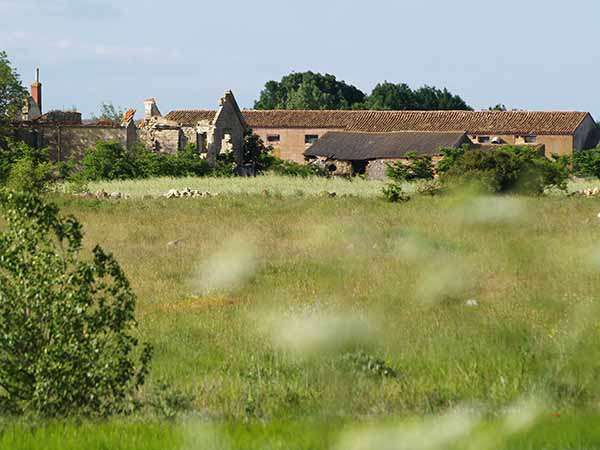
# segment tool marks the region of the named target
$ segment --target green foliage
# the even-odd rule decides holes
[[[7,187],[12,190],[26,192],[41,192],[45,190],[48,185],[53,179],[53,166],[50,162],[39,163],[29,157],[24,157],[19,159],[14,163],[6,184]]]
[[[270,146],[266,146],[261,138],[257,135],[253,133],[251,129],[247,129],[244,138],[243,161],[248,164],[253,164],[257,173],[261,173],[271,168],[277,162],[277,158],[272,155],[273,148]]]
[[[566,184],[569,174],[569,158],[555,158],[551,160],[542,155],[534,148],[523,146],[503,146],[493,150],[469,149],[452,149],[443,151],[444,158],[438,168],[442,175],[442,180],[447,184],[474,184],[489,192],[519,192],[529,194],[541,194],[548,188],[566,189]]]
[[[378,84],[373,90],[371,94],[365,102],[365,109],[380,110],[472,110],[460,96],[452,94],[446,89],[441,90],[437,88],[429,86],[424,86],[416,90],[412,90],[407,84],[396,84],[388,82],[384,82]]]
[[[417,182],[416,187],[416,192],[422,195],[434,196],[439,194],[443,191],[441,183],[437,180],[429,179],[431,180],[421,180]]]
[[[189,144],[175,154],[170,154],[151,151],[140,145],[136,146],[132,151],[135,166],[138,178],[160,177],[164,176],[169,177],[200,176],[206,175],[211,171],[208,162],[200,156],[194,145]]]
[[[6,185],[15,190],[40,192],[45,189],[50,182],[54,180],[53,165],[50,163],[47,149],[39,149],[31,147],[23,142],[10,139],[5,139],[5,148],[0,151],[0,185]]]
[[[434,178],[434,170],[431,156],[419,156],[414,152],[410,152],[405,155],[406,161],[397,161],[386,166],[386,175],[393,180],[398,182],[420,180],[429,180]]]
[[[584,177],[595,177],[600,178],[600,148],[574,152],[573,157],[573,171],[574,175]]]
[[[363,103],[365,99],[365,94],[355,87],[337,79],[334,75],[316,73],[309,71],[301,73],[292,73],[284,77],[279,81],[268,81],[261,92],[260,97],[255,103],[255,109],[351,109]]]
[[[174,420],[180,414],[192,409],[195,398],[191,393],[184,391],[175,387],[170,383],[161,379],[153,389],[147,403],[152,408],[156,415],[168,420]]]
[[[88,181],[134,179],[138,178],[165,177],[204,176],[211,172],[208,162],[202,158],[193,145],[189,145],[175,154],[169,154],[150,151],[140,144],[129,151],[117,142],[99,142],[93,147],[87,150],[78,165],[79,169],[74,176],[73,180]]]
[[[134,315],[136,300],[128,281],[116,260],[97,245],[93,250],[91,258],[80,259],[83,235],[81,226],[73,217],[61,217],[56,206],[45,203],[33,194],[0,191],[0,212],[6,224],[0,238],[0,411],[7,413],[34,413],[46,416],[65,416],[70,415],[103,416],[125,412],[134,406],[133,396],[146,377],[151,354],[150,346],[144,345],[136,363],[133,356],[139,341],[133,336],[136,326]]]
[[[110,102],[107,103],[103,102],[100,107],[100,111],[99,115],[92,115],[92,120],[99,121],[109,121],[115,125],[120,125],[123,119],[125,111],[122,107],[116,107]]]
[[[301,164],[291,161],[286,161],[276,158],[270,168],[271,172],[278,175],[282,175],[300,177],[304,178],[317,176],[322,177],[327,176],[327,172],[323,167],[313,164]]]
[[[359,374],[373,377],[384,378],[398,378],[399,376],[397,371],[383,360],[363,351],[356,351],[358,352],[346,353],[341,356],[341,362],[343,366],[347,366],[352,371]]]
[[[20,113],[27,97],[27,92],[22,85],[18,74],[11,64],[6,53],[0,50],[0,142],[6,135],[11,121],[19,118]]]
[[[385,199],[391,203],[404,202],[410,200],[410,196],[406,195],[400,183],[395,181],[392,181],[384,186],[382,189],[382,193]]]
[[[102,141],[91,147],[86,150],[79,164],[80,168],[77,175],[80,179],[90,181],[124,179],[130,179],[140,177],[140,172],[132,152],[128,152],[120,143],[113,141],[106,142]]]

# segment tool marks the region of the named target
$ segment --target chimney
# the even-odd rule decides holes
[[[40,82],[40,69],[36,67],[36,78],[35,82],[31,86],[31,96],[36,104],[38,105],[40,113],[42,113],[42,85]]]
[[[156,100],[153,98],[151,98],[144,101],[145,113],[145,119],[149,119],[153,117],[159,117],[162,115],[161,114],[156,104]]]

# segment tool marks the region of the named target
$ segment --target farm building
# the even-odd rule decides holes
[[[472,143],[486,145],[517,144],[544,144],[548,156],[553,154],[568,155],[576,151],[595,147],[600,140],[600,132],[592,116],[585,112],[506,111],[364,111],[243,110],[242,114],[247,125],[268,144],[274,147],[276,155],[284,159],[304,163],[304,152],[320,138],[329,132],[362,132],[379,133],[409,131],[432,132],[465,132]],[[204,110],[189,110],[185,111],[170,111],[165,118],[179,123],[183,129],[193,129],[200,122],[214,117],[216,111]]]
[[[364,174],[373,179],[385,179],[385,170],[388,163],[404,160],[407,153],[414,152],[418,155],[431,157],[435,164],[441,157],[439,150],[443,148],[458,148],[471,142],[465,132],[409,132],[374,133],[364,132],[328,132],[308,149],[303,153],[307,158],[325,161],[329,169],[336,174],[346,175]]]

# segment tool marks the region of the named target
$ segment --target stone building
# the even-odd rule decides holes
[[[154,99],[150,99],[145,102],[145,118],[139,125],[139,138],[147,147],[157,151],[173,153],[190,143],[195,144],[201,153],[205,154],[208,162],[214,162],[217,155],[222,152],[227,153],[232,152],[236,160],[240,165],[243,161],[243,152],[244,136],[247,125],[233,94],[231,91],[227,91],[219,102],[219,109],[215,111],[204,110],[184,111],[174,111],[162,117]]]
[[[465,132],[473,144],[490,145],[515,144],[543,144],[548,156],[555,154],[563,155],[595,147],[600,141],[600,131],[591,115],[585,112],[509,111],[328,111],[276,110],[269,111],[244,110],[242,113],[246,124],[269,145],[274,146],[275,154],[283,159],[304,163],[304,152],[321,137],[329,132],[342,131],[376,133],[410,131],[435,132]],[[172,111],[165,117],[180,122],[183,127],[193,127],[199,120],[212,118],[217,112],[206,110],[186,111]]]
[[[74,111],[50,111],[43,114],[42,103],[42,85],[39,78],[39,68],[36,72],[36,80],[31,86],[31,95],[27,98],[22,111],[21,120],[15,123],[14,129],[15,137],[24,141],[30,145],[39,148],[48,148],[51,160],[58,162],[81,157],[86,149],[101,141],[117,141],[129,148],[137,139],[136,126],[131,113],[124,124],[114,124],[110,122],[83,123],[81,113]]]
[[[334,175],[352,175],[363,174],[372,179],[385,179],[387,165],[397,161],[408,162],[407,153],[414,152],[420,156],[430,156],[435,165],[442,157],[439,149],[446,148],[458,148],[471,142],[465,132],[389,132],[385,133],[353,132],[328,132],[308,149],[304,153],[305,157],[323,162]]]

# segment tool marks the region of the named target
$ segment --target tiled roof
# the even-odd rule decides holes
[[[470,134],[514,134],[565,135],[573,134],[588,114],[584,112],[477,111],[397,111],[289,110],[242,110],[248,125],[253,128],[313,128],[376,132],[409,131],[465,131]],[[208,110],[172,111],[165,117],[183,124],[192,125],[201,120],[212,120],[217,112]]]
[[[134,109],[128,109],[123,115],[122,123],[127,123],[133,119],[136,113],[136,110]]]
[[[217,112],[213,110],[176,110],[168,113],[164,118],[186,125],[194,125],[201,121],[207,120],[212,121]]]
[[[561,112],[497,111],[391,111],[370,111],[365,113],[348,127],[352,130],[375,132],[404,131],[465,131],[471,134],[528,134],[551,135],[564,135],[573,134],[588,114],[584,112]]]
[[[464,132],[404,132],[367,133],[363,132],[328,132],[304,152],[304,156],[318,156],[332,159],[354,161],[377,159],[399,158],[410,152],[415,152],[420,155],[438,155],[440,148],[457,148],[470,140]]]

